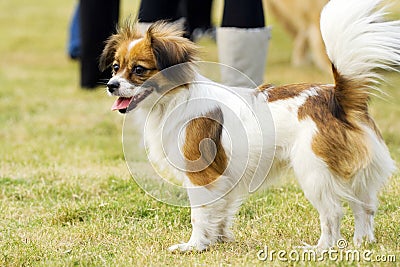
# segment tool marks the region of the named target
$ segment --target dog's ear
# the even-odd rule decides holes
[[[112,63],[114,61],[115,53],[120,41],[120,36],[117,34],[113,34],[115,35],[110,36],[106,42],[105,46],[100,57],[99,62],[99,68],[101,71],[105,71]]]
[[[192,62],[195,61],[197,52],[197,46],[187,38],[183,37],[184,32],[182,23],[169,23],[165,21],[158,21],[150,26],[146,34],[146,38],[148,39],[156,61],[157,68],[160,70],[182,63]]]

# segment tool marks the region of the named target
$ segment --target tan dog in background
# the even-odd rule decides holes
[[[294,42],[291,61],[293,66],[299,66],[309,64],[313,64],[321,70],[326,71],[330,71],[331,69],[329,60],[326,55],[325,48],[319,28],[320,13],[323,7],[329,0],[267,0],[269,1],[264,0],[266,6],[276,19],[278,23],[283,25],[284,29],[294,38]]]

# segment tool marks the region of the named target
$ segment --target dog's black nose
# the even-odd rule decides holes
[[[120,84],[118,81],[109,81],[107,84],[108,91],[111,93],[113,93],[115,90],[119,88]]]

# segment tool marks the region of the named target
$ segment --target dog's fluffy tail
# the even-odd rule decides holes
[[[321,32],[326,47],[327,53],[332,65],[336,86],[334,104],[347,116],[355,112],[367,112],[368,97],[371,89],[378,89],[376,86],[381,79],[377,69],[396,70],[400,64],[400,20],[394,21],[385,21],[384,18],[387,13],[387,8],[382,5],[383,0],[331,0],[324,8],[321,14]]]

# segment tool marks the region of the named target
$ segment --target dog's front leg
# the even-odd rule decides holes
[[[235,212],[228,208],[230,203],[229,198],[223,195],[219,196],[212,190],[207,189],[207,187],[195,187],[197,188],[188,189],[189,198],[191,203],[191,213],[192,235],[187,243],[176,244],[168,248],[171,251],[177,251],[184,252],[197,250],[198,251],[206,250],[209,246],[219,241],[224,241],[231,240],[233,236],[230,231],[230,225]]]
[[[190,238],[188,242],[186,243],[175,244],[168,249],[171,251],[176,251],[185,252],[194,250],[201,251],[206,250],[211,244],[215,243],[218,239],[217,231],[218,225],[213,217],[212,207],[205,205],[207,206],[201,207],[197,207],[191,208],[191,215],[192,233]]]

